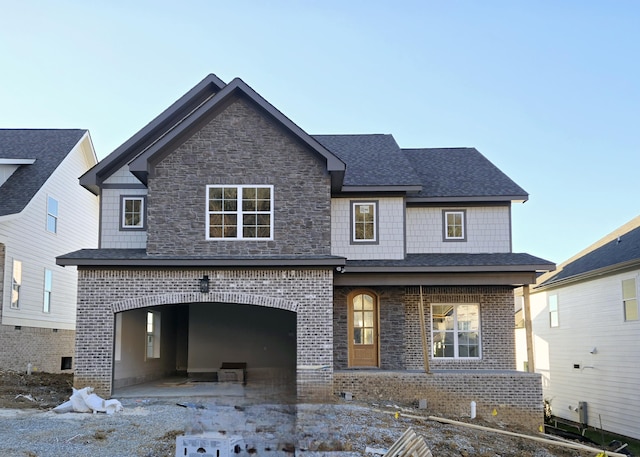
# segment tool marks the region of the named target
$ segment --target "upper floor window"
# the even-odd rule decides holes
[[[373,201],[367,202],[352,202],[352,242],[356,243],[367,242],[377,242],[377,202]]]
[[[121,196],[121,229],[136,229],[140,230],[145,228],[145,196]]]
[[[549,295],[548,298],[549,317],[550,327],[559,327],[559,310],[558,295],[554,294],[555,295]]]
[[[440,358],[480,358],[480,327],[479,304],[446,304],[432,304],[431,308],[432,318],[433,357]]]
[[[625,321],[637,321],[639,318],[637,294],[636,279],[634,278],[622,280],[622,289],[624,313],[624,317]]]
[[[466,241],[466,229],[465,225],[466,215],[464,210],[443,210],[443,237],[444,241]]]
[[[43,313],[49,313],[51,309],[51,301],[52,287],[53,273],[50,269],[45,269],[44,282],[43,308]]]
[[[55,199],[49,196],[47,202],[47,231],[53,233],[57,233],[58,211],[58,201]]]
[[[14,309],[18,309],[20,305],[20,291],[22,283],[22,262],[18,260],[14,259],[13,262],[12,279],[12,283],[11,302],[10,307]]]
[[[273,185],[240,185],[236,186],[222,185],[208,185],[207,190],[207,230],[206,235],[207,239],[273,239]]]

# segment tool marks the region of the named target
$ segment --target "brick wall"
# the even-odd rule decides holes
[[[452,371],[436,372],[428,374],[423,372],[363,371],[334,371],[334,390],[337,395],[344,392],[351,392],[356,400],[417,406],[420,399],[427,399],[426,414],[451,418],[470,418],[470,402],[475,400],[477,417],[486,421],[520,426],[531,432],[537,431],[539,426],[543,423],[543,401],[541,379],[539,374],[512,371],[508,372],[492,371],[486,372]]]
[[[246,101],[239,98],[159,163],[148,182],[148,230],[147,253],[162,255],[229,255],[233,256],[272,255],[329,255],[331,242],[330,181],[324,162],[298,142],[288,133]],[[210,241],[205,240],[206,186],[216,184],[241,185],[265,184],[274,186],[274,240]]]
[[[297,312],[297,384],[299,398],[321,399],[331,395],[333,366],[332,354],[333,336],[331,331],[333,274],[331,269],[271,269],[249,270],[143,269],[121,270],[80,268],[76,344],[76,369],[74,382],[77,387],[92,386],[101,396],[110,396],[112,388],[112,368],[114,313],[144,307],[197,302],[218,302],[244,304],[281,308]],[[211,279],[210,292],[202,295],[198,289],[198,279],[207,274]]]
[[[18,328],[12,325],[0,325],[0,368],[18,371],[26,371],[28,363],[32,363],[33,370],[52,373],[62,372],[61,367],[62,357],[74,357],[74,347],[75,331],[58,329],[54,331],[50,328],[38,328],[22,326]]]
[[[430,369],[440,369],[511,370],[515,369],[515,350],[513,304],[513,293],[511,287],[469,286],[467,287],[423,287],[423,297],[427,343],[427,347],[431,348],[431,320],[430,307],[431,303],[480,303],[482,357],[477,360],[429,359]],[[402,369],[417,370],[424,368],[423,347],[419,317],[420,288],[416,287],[402,288],[369,288],[379,297],[380,333],[380,368],[392,370]],[[348,368],[347,309],[347,297],[352,288],[336,288],[334,295],[334,361],[336,369]]]

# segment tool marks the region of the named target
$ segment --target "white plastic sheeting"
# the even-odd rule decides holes
[[[80,412],[89,412],[93,413],[102,412],[109,414],[121,411],[123,407],[119,401],[114,399],[106,400],[93,393],[94,389],[90,387],[86,387],[81,389],[77,389],[73,388],[73,392],[69,400],[53,409],[55,413]]]

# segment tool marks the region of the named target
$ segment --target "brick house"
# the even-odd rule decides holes
[[[355,397],[403,401],[425,399],[434,411],[461,415],[475,399],[480,414],[498,408],[501,419],[536,425],[542,418],[540,375],[515,372],[513,287],[534,283],[537,272],[554,268],[550,261],[511,251],[510,203],[529,198],[523,190],[473,148],[402,150],[391,135],[308,135],[239,78],[227,84],[211,74],[81,178],[79,183],[101,197],[100,248],[75,251],[58,257],[58,264],[78,266],[79,278],[76,385],[90,385],[106,396],[119,387],[182,372],[190,376],[217,372],[224,362],[246,362],[248,382],[291,382],[301,399],[326,399],[349,390]]]
[[[77,178],[96,164],[97,160],[88,130],[79,129],[0,129],[0,369],[26,371],[29,364],[34,371],[58,372],[72,369],[75,344],[75,325],[77,294],[77,272],[75,268],[62,268],[56,264],[56,256],[72,250],[98,245],[99,198],[77,185]]]

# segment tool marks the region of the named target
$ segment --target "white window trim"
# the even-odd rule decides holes
[[[51,313],[51,303],[53,283],[53,271],[45,268],[44,275],[44,282],[43,305],[43,313]]]
[[[15,259],[13,259],[11,282],[11,290],[10,309],[20,309],[20,295],[22,284],[22,274],[23,270],[22,265],[22,261]]]
[[[351,244],[378,244],[378,200],[367,200],[365,201],[351,201]],[[356,208],[359,206],[373,206],[373,238],[369,239],[356,239]]]
[[[443,218],[443,241],[456,241],[458,242],[467,240],[467,233],[466,226],[467,222],[466,217],[466,210],[463,209],[459,210],[442,210]],[[448,235],[448,223],[447,219],[449,214],[460,215],[461,217],[462,236],[457,237]]]
[[[640,304],[638,300],[638,282],[637,277],[632,277],[630,278],[625,278],[621,280],[622,298],[623,312],[623,316],[624,322],[636,322],[639,320],[638,317],[635,319],[627,319],[626,306],[628,301],[634,300],[636,303],[636,315],[637,317],[640,311],[639,306]],[[634,291],[635,293],[634,297],[624,297],[624,281],[630,281],[630,280],[634,281]]]
[[[130,195],[121,195],[120,204],[120,230],[146,230],[146,196]],[[140,219],[141,225],[126,225],[126,214],[125,210],[126,206],[126,201],[133,200],[140,201],[141,205],[140,210]]]
[[[432,343],[436,340],[434,334],[440,333],[442,330],[434,329],[433,320],[433,307],[439,305],[449,305],[454,307],[454,329],[448,332],[453,334],[454,357],[435,357],[435,344],[432,344],[431,353],[432,357],[437,360],[478,360],[482,358],[482,338],[480,314],[480,303],[431,303],[431,339]],[[478,311],[478,327],[477,331],[478,335],[478,357],[460,357],[459,354],[458,333],[460,332],[458,328],[457,308],[464,305],[472,305],[477,307]]]
[[[59,200],[55,198],[48,194],[47,198],[46,209],[47,213],[46,220],[46,231],[50,233],[57,234],[58,230],[59,210],[60,204]],[[51,212],[50,203],[51,200],[55,201],[57,209],[55,213]],[[53,231],[49,229],[49,222],[50,218],[53,220],[54,227]]]
[[[550,328],[556,328],[560,327],[559,314],[559,298],[558,294],[550,294],[547,298],[547,303],[549,319],[549,324]],[[555,310],[551,310],[552,301],[552,297],[554,300]],[[557,318],[554,326],[553,315]]]
[[[273,240],[274,226],[274,186],[263,184],[248,184],[242,185],[223,184],[219,185],[206,185],[206,232],[205,234],[206,240],[227,241],[249,240],[256,241],[268,241]],[[268,188],[270,191],[270,211],[257,212],[251,211],[246,214],[269,214],[270,218],[269,237],[249,237],[245,238],[243,235],[243,217],[244,213],[242,207],[242,196],[245,188],[255,189],[256,188]],[[237,210],[233,212],[229,211],[209,211],[209,197],[211,188],[234,188],[238,190],[237,197]],[[210,214],[219,214],[237,214],[237,232],[235,237],[210,237]]]

